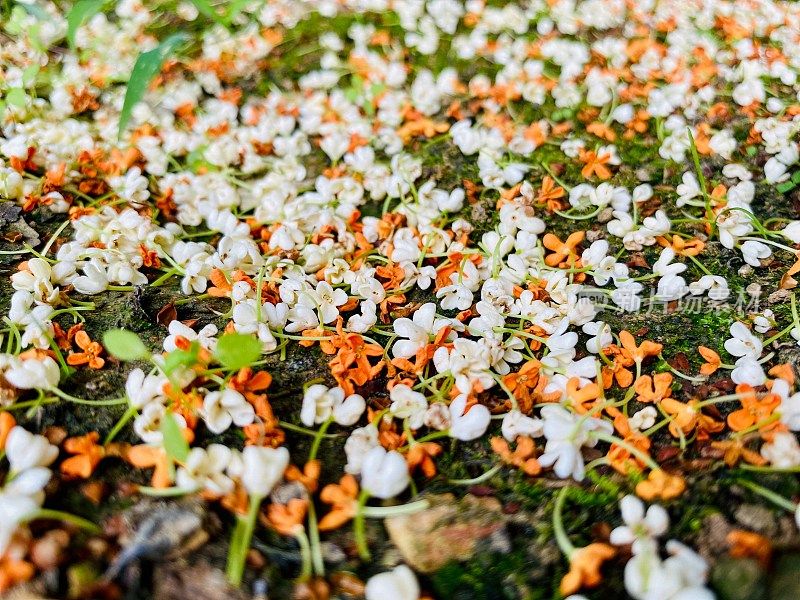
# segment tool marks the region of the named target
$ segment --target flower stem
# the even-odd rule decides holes
[[[323,437],[333,420],[331,417],[322,423],[314,438],[309,454],[308,458],[308,462],[315,460],[317,454]]]
[[[369,518],[384,518],[392,516],[413,514],[429,507],[429,503],[426,499],[405,504],[385,507],[379,507],[365,506],[361,508],[363,516]]]
[[[59,520],[76,526],[96,534],[102,531],[100,527],[94,523],[78,516],[58,510],[41,508],[37,512],[32,515],[29,520],[44,519]]]
[[[650,456],[627,442],[613,435],[607,434],[598,431],[594,431],[589,434],[598,439],[621,447],[640,460],[653,470],[658,470],[660,467]]]
[[[370,554],[366,538],[365,529],[364,510],[370,495],[367,490],[361,490],[358,500],[358,506],[353,520],[354,534],[356,544],[360,558],[366,561],[370,560]]]
[[[246,561],[246,557],[255,527],[258,511],[263,498],[256,496],[251,496],[248,512],[245,517],[238,517],[231,539],[226,570],[226,574],[230,583],[238,587],[241,583]]]
[[[301,559],[301,568],[300,581],[305,581],[311,578],[312,568],[311,547],[304,528],[298,526],[294,535],[300,547]]]
[[[320,536],[314,503],[310,500],[308,504],[308,516],[311,559],[314,571],[319,577],[324,577],[325,572],[324,561],[322,553]]]
[[[552,519],[555,538],[557,544],[559,548],[566,557],[570,559],[576,549],[569,539],[563,524],[562,513],[569,487],[564,487],[559,491],[555,502]]]
[[[472,479],[463,479],[449,480],[449,483],[456,485],[464,485],[466,486],[479,484],[489,479],[502,469],[502,464],[497,464],[484,473]]]
[[[797,509],[797,505],[789,500],[780,495],[775,492],[748,480],[741,479],[736,482],[757,494],[770,501],[774,504],[789,511],[793,512]]]

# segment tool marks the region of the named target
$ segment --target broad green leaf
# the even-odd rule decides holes
[[[33,64],[23,70],[22,78],[23,84],[27,85],[33,82],[39,72],[40,68],[38,64]]]
[[[130,331],[121,329],[114,329],[106,332],[103,336],[103,344],[109,354],[123,361],[129,361],[148,358],[150,354],[138,335]]]
[[[199,342],[193,341],[188,350],[174,350],[167,355],[164,361],[163,370],[167,376],[171,375],[178,367],[189,367],[193,365],[197,362],[199,351]]]
[[[26,104],[27,97],[25,91],[21,88],[11,88],[7,93],[5,99],[6,103],[20,108],[24,108]]]
[[[227,12],[225,16],[225,22],[229,24],[234,20],[249,1],[250,0],[233,0],[228,3]]]
[[[215,352],[215,356],[220,363],[225,367],[231,370],[238,370],[255,362],[261,355],[261,344],[256,338],[250,335],[244,335],[236,333],[231,333],[222,336],[218,341]]]
[[[181,32],[169,36],[155,48],[139,55],[135,63],[129,79],[119,122],[118,136],[121,136],[129,121],[134,107],[143,97],[150,83],[159,73],[165,60],[188,38],[187,34]]]
[[[198,10],[202,15],[219,23],[225,25],[225,21],[211,4],[206,0],[190,0],[191,2]]]
[[[180,426],[171,411],[166,411],[162,419],[160,429],[163,436],[163,446],[168,455],[176,461],[184,463],[189,453],[189,446],[183,435]]]
[[[791,181],[786,181],[776,186],[777,191],[781,193],[786,193],[790,191],[796,187],[795,183]]]
[[[78,28],[93,16],[101,11],[106,3],[102,0],[80,0],[73,5],[67,15],[67,30],[66,37],[69,45],[74,51],[75,45],[75,39]]]

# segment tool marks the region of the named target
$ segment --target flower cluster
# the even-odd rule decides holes
[[[503,467],[524,477],[583,481],[589,473],[615,474],[635,495],[622,498],[623,521],[609,541],[632,548],[623,579],[634,599],[706,598],[707,564],[680,542],[656,543],[670,526],[664,509],[636,499],[672,501],[688,487],[675,452],[768,471],[800,469],[800,394],[792,352],[800,341],[800,318],[794,295],[800,266],[800,222],[786,197],[800,182],[800,7],[792,2],[754,0],[744,7],[727,0],[628,3],[617,0],[525,2],[361,0],[242,3],[211,20],[199,3],[181,3],[172,19],[194,33],[192,45],[167,36],[158,10],[136,0],[90,10],[37,0],[14,7],[4,28],[14,41],[0,47],[0,196],[26,226],[3,235],[3,259],[14,261],[0,357],[0,414],[30,415],[55,403],[125,407],[115,426],[63,441],[62,477],[90,479],[101,460],[117,459],[153,473],[144,495],[198,495],[238,515],[227,566],[230,581],[240,583],[252,532],[259,522],[296,541],[302,551],[302,581],[326,576],[319,534],[352,522],[359,555],[369,557],[363,519],[423,509],[424,500],[389,507],[370,505],[370,498],[392,501],[437,475],[444,439],[486,450],[495,466],[465,483],[488,481]],[[0,501],[0,560],[17,526],[37,512],[58,449],[17,426],[4,442],[9,466]],[[600,583],[599,565],[615,548],[598,543],[569,552],[568,593]],[[421,586],[408,566],[400,566],[367,582],[366,598],[419,598]],[[124,368],[124,390],[84,400],[79,376]],[[339,438],[342,469],[321,490],[322,442]],[[734,311],[727,302],[739,289],[754,298],[768,287],[770,308]],[[113,322],[144,334],[118,330],[97,316],[121,297],[134,312]],[[284,361],[302,354],[318,368],[313,380],[297,382]],[[687,299],[705,302],[713,316],[691,324],[675,307]],[[677,345],[666,333],[677,321],[694,343]],[[656,304],[666,309],[653,326],[639,317]],[[156,56],[162,59],[148,81],[137,80]],[[296,435],[314,438],[308,452],[291,442]]]

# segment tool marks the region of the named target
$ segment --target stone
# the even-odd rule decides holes
[[[749,504],[744,504],[736,509],[734,516],[736,521],[745,528],[751,530],[771,538],[777,531],[777,525],[774,512],[770,509],[764,506]]]
[[[768,596],[769,600],[797,600],[800,596],[800,554],[794,553],[780,556],[775,564],[774,571],[771,575],[771,582],[769,594]]]
[[[739,558],[723,557],[715,566],[711,575],[711,582],[718,595],[719,600],[762,600],[766,599],[767,588],[766,584],[765,571],[757,561],[751,558]]]
[[[426,573],[434,572],[449,562],[468,560],[475,552],[481,541],[495,539],[495,548],[503,545],[496,542],[505,527],[505,520],[499,501],[494,498],[468,495],[461,500],[456,500],[452,493],[426,497],[431,504],[428,509],[409,515],[400,515],[387,518],[385,522],[391,540],[401,553],[406,563],[419,572]]]

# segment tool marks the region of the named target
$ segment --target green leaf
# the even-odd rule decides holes
[[[795,183],[800,183],[800,170],[798,170],[792,175],[791,180],[792,181]]]
[[[154,49],[140,54],[135,63],[129,79],[122,109],[119,120],[118,137],[122,135],[131,117],[133,108],[143,97],[150,83],[159,73],[165,60],[188,38],[186,33],[181,32],[169,36]]]
[[[7,92],[5,100],[6,100],[7,104],[15,106],[20,108],[24,108],[26,104],[27,97],[25,91],[21,88],[12,88]]]
[[[206,0],[190,0],[193,5],[197,8],[200,13],[206,17],[211,19],[218,23],[225,25],[225,21],[210,3]]]
[[[39,65],[33,64],[24,69],[22,75],[22,80],[24,85],[28,85],[34,81],[40,69]]]
[[[163,365],[163,370],[167,376],[171,375],[178,367],[189,367],[193,365],[197,362],[200,347],[198,341],[193,341],[188,350],[174,350],[167,355]]]
[[[227,12],[225,16],[225,22],[229,24],[234,20],[249,1],[250,0],[233,0],[228,3]]]
[[[150,354],[138,335],[130,331],[121,329],[114,329],[106,332],[103,336],[103,344],[109,354],[123,361],[129,361],[148,358]]]
[[[777,191],[781,193],[786,193],[790,191],[796,187],[796,184],[791,181],[786,181],[776,186]]]
[[[226,368],[232,370],[238,370],[255,362],[261,355],[261,344],[256,338],[250,335],[244,335],[236,333],[232,333],[221,336],[218,341],[215,352],[216,359]]]
[[[67,15],[67,30],[66,37],[70,48],[75,49],[75,38],[79,27],[93,16],[98,13],[104,8],[105,2],[102,0],[80,0],[73,5]]]
[[[184,462],[188,456],[189,452],[189,446],[183,435],[180,427],[172,412],[166,411],[162,419],[160,429],[163,436],[163,446],[168,455],[174,460],[178,462]]]

